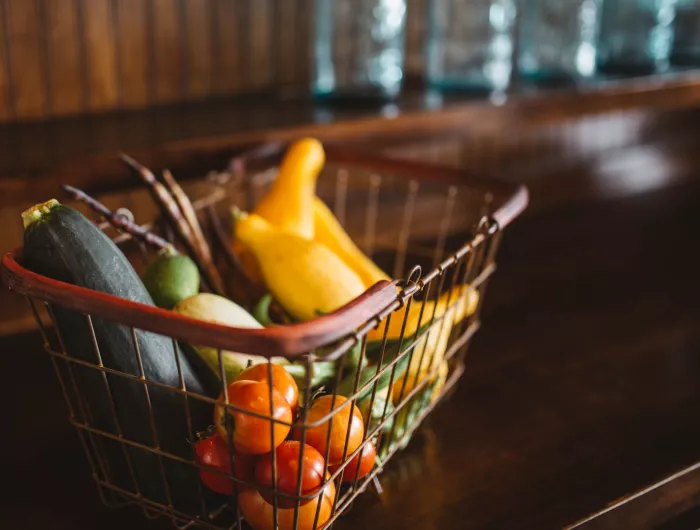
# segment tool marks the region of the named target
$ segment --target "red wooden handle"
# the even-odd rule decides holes
[[[376,152],[350,147],[329,144],[324,146],[328,160],[334,164],[343,164],[353,167],[391,174],[402,175],[423,180],[441,182],[465,187],[494,195],[491,216],[498,224],[500,228],[506,227],[526,209],[529,201],[529,194],[526,187],[489,176],[475,175],[461,170],[413,161],[406,161],[390,158]],[[229,167],[241,172],[275,164],[279,162],[283,155],[287,144],[269,142],[233,158],[230,162]]]
[[[381,281],[354,300],[336,311],[302,323],[260,329],[238,328],[211,323],[184,316],[173,312],[58,281],[35,273],[21,266],[17,261],[21,256],[21,249],[5,254],[0,265],[0,271],[6,285],[19,294],[56,304],[65,308],[100,317],[127,325],[173,337],[188,343],[242,353],[267,357],[283,356],[292,359],[318,348],[326,346],[350,335],[397,299],[396,282]]]

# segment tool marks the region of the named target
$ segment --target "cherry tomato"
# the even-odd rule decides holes
[[[370,440],[362,449],[345,467],[342,478],[342,483],[350,483],[354,482],[357,472],[357,480],[363,478],[370,473],[374,466],[376,458],[376,450],[374,445]],[[338,466],[330,469],[330,472],[333,473],[337,470]]]
[[[196,459],[199,464],[209,466],[222,473],[230,475],[231,471],[230,460],[231,455],[227,444],[218,433],[196,443],[195,448]],[[200,477],[205,486],[219,494],[231,495],[235,492],[233,482],[230,478],[200,468]],[[234,451],[233,457],[234,461],[234,477],[252,484],[254,475],[255,463],[255,458],[250,456],[241,454]],[[238,488],[246,488],[241,483]]]
[[[283,396],[273,388],[272,393],[272,415],[270,400],[270,388],[267,384],[253,381],[235,381],[228,386],[228,396],[230,404],[239,407],[242,411],[227,409],[219,404],[215,408],[215,423],[218,431],[224,441],[228,442],[229,438],[227,427],[232,426],[232,437],[235,450],[241,453],[251,455],[258,455],[268,453],[284,441],[290,431],[290,426],[273,422],[266,418],[272,417],[276,420],[291,423],[292,419],[292,413],[289,405]],[[246,413],[245,411],[254,412],[268,417],[262,418]],[[275,447],[272,446],[271,435],[274,431]],[[223,396],[218,399],[223,401]]]
[[[239,374],[237,380],[247,380],[256,381],[269,384],[269,366],[272,370],[272,386],[286,399],[294,413],[298,404],[298,388],[294,379],[282,366],[270,363],[263,363],[251,366]]]
[[[318,450],[324,458],[329,445],[328,462],[330,466],[340,464],[343,458],[346,439],[348,443],[346,454],[350,454],[358,448],[364,438],[364,423],[358,407],[353,404],[347,405],[340,410],[336,410],[348,399],[342,396],[336,396],[335,403],[336,412],[332,417],[330,437],[328,435],[328,425],[330,418],[317,426],[307,429],[305,442]],[[333,399],[333,395],[326,395],[315,400],[308,412],[306,423],[311,424],[330,414]],[[301,439],[301,429],[294,429],[294,439]]]
[[[276,487],[278,491],[294,496],[297,496],[298,476],[302,444],[297,441],[286,441],[276,449],[276,459],[277,479]],[[324,468],[325,463],[321,454],[308,444],[304,444],[303,453],[303,461],[301,465],[301,496],[310,495],[319,490],[323,484]],[[260,458],[255,469],[255,482],[263,487],[274,488],[273,477],[272,452]],[[278,508],[293,508],[296,500],[277,495]],[[267,502],[273,503],[274,494],[262,491],[262,496]],[[301,504],[307,504],[311,500],[305,500]]]
[[[300,507],[298,511],[298,526],[294,526],[294,509],[277,509],[278,521],[278,530],[307,530],[322,529],[325,523],[331,518],[336,491],[335,484],[331,481],[325,485],[322,493],[306,504]],[[250,489],[240,493],[238,497],[238,504],[244,517],[254,530],[275,530],[273,506],[264,499],[258,490]],[[314,528],[316,512],[319,503],[321,503],[317,524]]]

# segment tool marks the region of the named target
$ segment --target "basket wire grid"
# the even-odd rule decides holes
[[[357,495],[373,484],[381,492],[378,476],[395,453],[403,448],[416,428],[462,376],[468,343],[479,327],[479,315],[488,281],[495,270],[495,259],[504,223],[490,215],[495,196],[485,187],[430,182],[390,174],[382,164],[355,167],[342,158],[334,165],[332,155],[319,180],[318,191],[370,257],[378,248],[393,247],[393,277],[402,277],[409,256],[419,262],[401,280],[374,287],[348,330],[314,338],[316,345],[304,351],[266,351],[261,341],[259,351],[241,351],[270,357],[279,353],[304,366],[304,380],[299,396],[306,405],[313,399],[312,376],[317,362],[337,362],[329,413],[313,421],[307,420],[308,407],[303,406],[296,422],[284,422],[274,417],[270,385],[270,415],[260,414],[230,404],[225,379],[224,348],[220,340],[203,341],[200,333],[197,343],[217,347],[221,396],[205,396],[191,391],[186,387],[178,341],[196,340],[178,325],[183,319],[157,309],[152,310],[170,320],[170,336],[179,382],[176,387],[145,378],[139,342],[141,332],[163,332],[158,326],[137,325],[138,310],[128,318],[116,318],[97,304],[89,311],[77,306],[63,284],[43,277],[42,282],[59,284],[55,292],[30,285],[33,274],[21,267],[10,253],[3,261],[3,274],[10,287],[27,298],[41,331],[68,407],[70,422],[75,426],[103,501],[112,507],[138,503],[148,517],[168,516],[178,528],[200,527],[218,530],[242,528],[242,514],[236,499],[239,492],[253,487],[272,496],[272,528],[327,528],[349,507]],[[383,389],[388,395],[378,421],[367,421],[361,444],[349,446],[353,413],[349,417],[340,464],[329,470],[330,442],[326,446],[323,487],[307,495],[301,492],[302,465],[298,465],[297,490],[294,496],[278,490],[276,452],[272,451],[272,489],[198,463],[191,442],[189,454],[169,450],[160,438],[153,401],[154,393],[167,392],[181,397],[188,441],[194,442],[198,428],[192,420],[193,402],[225,410],[227,419],[233,410],[296,430],[301,444],[300,463],[309,430],[323,428],[329,440],[333,424],[345,407],[356,407],[361,397],[368,398],[370,412]],[[209,206],[227,209],[232,202],[251,208],[274,178],[274,169],[254,170],[237,161],[228,172],[209,177],[213,192],[194,203],[199,213]],[[171,462],[229,478],[234,491],[233,498],[213,498],[196,478],[196,507],[174,501],[167,469]],[[115,380],[125,380],[142,386],[152,437],[150,444],[125,435],[113,395]],[[97,318],[130,327],[138,372],[123,373],[104,365],[94,322]],[[95,356],[94,363],[70,355],[55,314],[56,305],[83,313]],[[81,388],[81,370],[100,374],[116,429],[106,429],[94,421],[90,397]],[[435,204],[442,205],[432,248],[422,243],[423,235],[414,240],[416,210],[422,191],[437,198]],[[154,498],[142,490],[133,456],[139,451],[157,457],[164,498]],[[343,480],[348,462],[360,454],[368,443],[374,443],[382,457],[369,474],[359,479],[359,465],[352,480]],[[340,401],[337,391],[354,348],[360,351],[354,374],[352,393]],[[369,379],[361,380],[363,363],[368,357],[369,333],[383,329],[379,347],[375,343],[376,370]],[[426,302],[446,298],[447,309],[466,303],[474,291],[480,296],[471,314],[457,322],[451,309],[438,312],[438,304]],[[108,444],[119,446],[129,481],[116,477],[114,454],[105,452]],[[466,227],[471,235],[445,258],[455,234],[464,233]],[[353,227],[348,214],[356,207],[351,198],[366,208]],[[392,319],[401,319],[399,337],[388,337]],[[316,320],[339,321],[349,314],[343,310]],[[415,333],[407,333],[408,321],[419,306]],[[128,249],[131,237],[118,233],[114,239]],[[229,454],[232,468],[236,461],[229,428]],[[399,227],[388,231],[385,223],[398,217]],[[276,447],[276,428],[269,428],[271,447]],[[450,370],[438,386],[443,362]],[[279,508],[281,499],[293,503],[293,508]],[[443,337],[450,337],[442,346],[429,346]],[[514,216],[522,210],[527,202],[526,194]],[[414,365],[414,359],[418,359],[415,375],[406,367]],[[402,172],[411,177],[411,163]],[[240,330],[228,329],[228,335],[234,336]],[[458,209],[457,204],[469,204],[473,207]],[[389,411],[387,403],[393,399],[395,407]],[[48,326],[42,308],[54,326]],[[272,381],[272,365],[268,363],[268,374]],[[379,386],[383,379],[388,391]]]

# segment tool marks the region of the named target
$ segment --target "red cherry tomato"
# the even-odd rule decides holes
[[[374,466],[376,459],[376,450],[374,445],[370,440],[362,449],[345,467],[342,478],[342,483],[353,483],[357,475],[358,480],[363,478],[370,473]],[[338,466],[330,469],[330,473],[334,473],[338,468]]]
[[[297,492],[302,444],[297,441],[286,441],[276,449],[276,487],[277,491],[296,497]],[[301,464],[301,496],[310,495],[319,490],[323,484],[324,468],[324,460],[320,453],[308,444],[303,445],[303,460]],[[258,485],[270,488],[274,487],[273,476],[272,453],[260,457],[255,469],[255,480]],[[278,508],[293,508],[295,504],[295,499],[277,495]],[[261,490],[261,494],[266,501],[272,504],[274,494]],[[304,500],[301,505],[306,504],[310,500]]]
[[[335,484],[331,481],[325,485],[322,493],[306,504],[300,507],[298,511],[298,525],[294,526],[294,509],[277,509],[278,521],[278,530],[321,530],[332,515],[336,491]],[[251,489],[239,493],[238,502],[242,514],[254,530],[275,530],[273,506],[265,500],[257,490]],[[317,508],[320,502],[321,505],[316,527],[314,524]]]
[[[289,405],[283,396],[273,388],[272,393],[272,408],[270,400],[270,388],[267,384],[253,381],[235,381],[228,386],[228,398],[230,404],[240,408],[241,410],[227,409],[219,404],[215,408],[215,423],[218,431],[224,441],[228,442],[229,438],[228,427],[232,428],[232,436],[234,447],[240,453],[251,455],[258,455],[268,453],[283,442],[289,433],[290,426],[270,421],[269,417],[288,423],[292,422],[292,413]],[[248,413],[247,410],[267,417],[265,419]],[[271,433],[274,433],[274,447],[272,447]]]
[[[317,426],[307,429],[305,443],[315,448],[325,457],[326,451],[329,446],[328,461],[329,465],[335,465],[340,464],[344,456],[344,449],[346,438],[348,443],[346,455],[351,453],[359,447],[364,437],[364,423],[358,407],[353,404],[347,405],[340,410],[336,410],[348,399],[342,396],[336,396],[335,403],[336,411],[332,418],[330,437],[328,435],[328,427],[329,419]],[[331,406],[333,399],[333,395],[327,395],[319,398],[313,402],[307,414],[306,424],[311,424],[320,420],[331,412]],[[293,434],[295,439],[301,439],[301,431],[298,427]]]
[[[208,466],[228,476],[231,472],[230,459],[231,455],[227,444],[217,433],[196,443],[195,448],[197,463]],[[234,494],[234,484],[230,478],[200,468],[200,477],[205,486],[214,491],[221,494],[230,495]],[[250,456],[241,454],[234,451],[233,457],[234,461],[234,477],[252,484],[254,475],[255,458]],[[238,484],[239,490],[247,487],[242,484]]]
[[[272,372],[272,386],[286,399],[294,413],[297,407],[299,393],[297,385],[293,377],[281,366],[270,363],[263,363],[251,366],[239,374],[237,380],[247,380],[256,381],[269,384],[270,379],[268,370],[271,368]]]

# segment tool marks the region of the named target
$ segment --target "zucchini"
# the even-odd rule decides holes
[[[262,328],[261,324],[244,309],[226,298],[221,296],[209,293],[200,293],[179,302],[173,309],[177,313],[193,318],[219,324],[242,328]],[[267,357],[224,351],[222,353],[225,375],[227,382],[231,382],[237,378],[240,373],[250,365],[263,363],[268,361]],[[220,371],[218,349],[196,345],[190,345],[216,377],[220,377]],[[287,364],[287,359],[280,357],[269,359],[276,364]]]
[[[22,214],[25,229],[23,262],[28,269],[57,280],[153,306],[152,299],[126,257],[98,227],[76,210],[52,200],[29,209]],[[76,419],[115,436],[121,431],[126,439],[153,447],[155,443],[144,384],[111,374],[106,376],[117,415],[112,410],[108,389],[102,374],[98,370],[66,362],[63,370],[72,370],[88,415]],[[107,478],[126,490],[136,492],[125,458],[125,452],[132,461],[138,488],[143,496],[156,502],[167,503],[167,495],[157,455],[139,448],[121,444],[107,437],[94,436],[96,449],[105,463]],[[192,459],[184,396],[166,389],[148,386],[159,448],[182,458]],[[92,324],[104,367],[138,376],[140,372],[130,327],[93,316]],[[137,329],[136,335],[145,379],[175,387],[180,386],[175,354],[180,355],[170,338]],[[53,313],[68,356],[97,364],[88,318],[82,313],[54,305]],[[199,513],[197,468],[168,458],[162,458],[163,468],[174,507],[189,513]],[[188,390],[214,398],[219,390],[203,384],[186,357],[181,356],[181,370]],[[212,406],[199,400],[189,399],[193,430],[204,430],[211,422]]]

